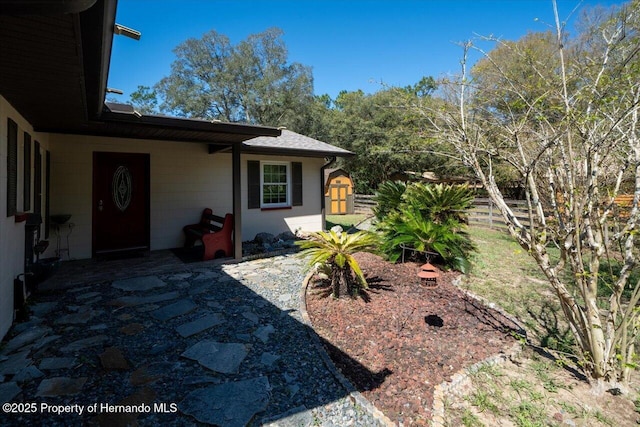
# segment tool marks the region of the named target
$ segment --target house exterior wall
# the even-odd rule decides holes
[[[22,212],[24,207],[23,185],[24,169],[23,165],[24,155],[24,132],[28,132],[31,136],[32,143],[37,140],[40,144],[44,165],[44,152],[48,148],[49,140],[48,135],[34,132],[32,126],[0,95],[0,339],[6,334],[13,320],[14,279],[20,274],[24,273],[25,234],[24,222],[15,223],[15,216],[7,217],[7,156],[8,152],[7,129],[7,118],[11,119],[18,124],[18,163],[17,210]],[[31,211],[34,205],[33,200],[34,176],[32,167],[31,178]],[[32,145],[31,155],[33,163],[34,150]],[[42,187],[44,190],[44,172],[41,176],[43,180]],[[42,203],[43,208],[45,202],[43,196]],[[44,231],[41,226],[41,238]]]
[[[285,231],[319,231],[323,228],[321,210],[322,187],[321,168],[325,161],[321,158],[309,158],[270,156],[242,155],[242,201],[243,241],[252,240],[258,232],[268,232],[275,235]],[[303,206],[294,206],[289,209],[264,210],[258,209],[247,209],[248,192],[247,187],[247,160],[302,162],[303,184]]]
[[[114,152],[147,153],[150,157],[150,250],[168,249],[182,246],[184,241],[182,230],[183,225],[197,222],[203,209],[209,206],[218,216],[232,211],[232,159],[230,153],[208,154],[207,144],[154,141],[71,135],[51,135],[51,214],[71,214],[72,231],[62,227],[61,247],[66,247],[68,234],[70,259],[91,258],[92,230],[92,169],[94,152]],[[258,232],[266,231],[275,234],[288,230],[321,230],[321,186],[320,169],[324,160],[311,158],[303,159],[291,157],[242,155],[242,240],[252,240]],[[280,161],[303,161],[303,206],[280,210],[264,211],[247,208],[247,179],[246,162],[250,159],[268,159]],[[50,238],[52,243],[44,256],[54,256],[57,244],[55,231]]]

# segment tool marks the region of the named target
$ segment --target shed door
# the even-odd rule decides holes
[[[131,250],[144,250],[149,248],[149,154],[95,152],[93,166],[93,239],[92,251],[94,256],[98,254]]]
[[[347,204],[348,184],[340,184],[339,181],[331,184],[329,188],[330,192],[331,208],[331,214],[347,214]]]

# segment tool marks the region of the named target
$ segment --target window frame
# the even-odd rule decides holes
[[[267,209],[290,208],[292,205],[292,184],[291,168],[292,170],[291,162],[281,161],[260,161],[260,209]],[[286,202],[271,203],[267,203],[264,201],[265,193],[264,191],[265,187],[265,166],[286,166],[286,183],[285,181],[286,189]],[[267,181],[266,185],[283,185],[280,183],[268,183]]]

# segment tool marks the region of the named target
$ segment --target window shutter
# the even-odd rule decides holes
[[[18,155],[17,151],[18,129],[17,125],[12,119],[7,119],[7,136],[8,144],[7,167],[7,217],[15,215],[17,211],[17,161]]]
[[[292,188],[292,206],[303,206],[303,195],[302,172],[302,162],[292,162],[291,166]]]
[[[260,163],[259,161],[253,161],[249,160],[251,161],[247,161],[247,170],[248,192],[248,209],[253,209],[260,208]]]
[[[31,208],[31,173],[32,169],[31,154],[31,148],[32,146],[31,137],[26,131],[24,134],[24,144],[23,175],[23,210],[28,212]]]

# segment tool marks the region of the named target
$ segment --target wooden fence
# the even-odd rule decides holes
[[[473,203],[473,207],[469,212],[469,224],[479,226],[507,230],[507,226],[501,213],[490,198],[476,198]],[[506,204],[510,207],[518,220],[525,226],[529,225],[528,207],[526,201],[522,200],[517,200],[505,199]]]
[[[372,215],[373,213],[372,209],[376,206],[376,202],[373,199],[375,195],[366,195],[356,194],[354,199],[354,214],[359,214]]]
[[[489,198],[475,198],[472,207],[469,212],[469,224],[473,225],[506,230],[506,225],[500,212]],[[372,215],[372,209],[376,206],[373,195],[365,195],[355,194],[354,211],[355,214],[361,214]],[[526,201],[518,200],[504,200],[508,204],[514,212],[523,225],[528,225],[529,221]]]

